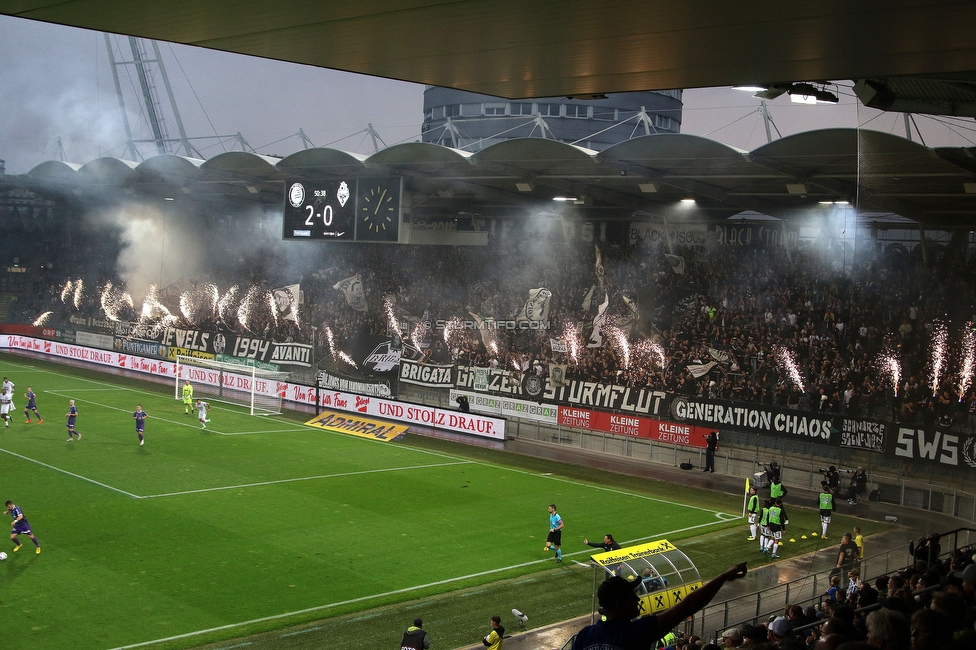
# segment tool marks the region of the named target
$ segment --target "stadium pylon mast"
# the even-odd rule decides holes
[[[171,144],[178,143],[175,153],[182,149],[184,155],[205,158],[188,140],[176,100],[156,41],[148,41],[152,48],[153,58],[148,57],[145,48],[145,41],[131,36],[127,37],[132,59],[128,61],[120,61],[116,59],[109,34],[104,34],[105,42],[127,140],[126,149],[132,160],[143,159],[133,138],[125,107],[125,101],[119,77],[119,66],[133,66],[139,82],[146,119],[152,132],[153,142],[159,154],[171,153]],[[154,70],[158,70],[165,89],[171,111],[179,133],[179,139],[168,138],[163,114],[156,89]]]

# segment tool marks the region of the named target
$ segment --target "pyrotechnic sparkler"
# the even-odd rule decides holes
[[[580,332],[575,323],[569,322],[565,322],[563,330],[563,337],[567,344],[571,360],[578,365],[579,361],[578,355],[581,345],[580,336]]]
[[[649,339],[643,339],[633,346],[632,345],[631,354],[634,364],[649,365],[655,364],[663,370],[667,365],[666,356],[664,350],[661,345]]]
[[[463,327],[461,319],[457,317],[454,317],[445,323],[443,334],[444,341],[451,353],[453,358],[457,357],[455,350],[460,350]]]
[[[124,307],[133,308],[133,301],[131,295],[120,288],[115,287],[111,281],[107,281],[100,295],[99,300],[103,311],[108,319],[114,321],[119,321],[119,313]]]
[[[801,392],[805,393],[805,389],[803,379],[795,359],[793,352],[784,346],[774,346],[773,351],[776,361],[794,384],[799,388]]]
[[[217,311],[220,318],[225,322],[229,322],[229,315],[235,303],[239,289],[239,285],[233,285],[217,302]]]
[[[354,368],[358,368],[357,364],[352,359],[349,355],[342,351],[337,349],[335,344],[334,337],[331,328],[326,327],[326,333],[329,349],[333,360],[337,362],[341,360]]]
[[[490,349],[493,355],[498,356],[499,352],[498,345],[496,341],[492,340],[489,345],[489,349]]]
[[[976,332],[973,331],[973,322],[967,322],[963,335],[962,346],[962,357],[959,375],[958,394],[960,403],[968,392],[971,385],[974,369],[976,366]]]
[[[898,397],[898,389],[900,384],[901,372],[901,366],[898,357],[892,350],[888,349],[881,353],[877,359],[876,364],[881,372],[886,382],[891,384],[894,396]]]
[[[402,333],[398,321],[395,316],[393,308],[393,303],[390,297],[388,295],[384,301],[384,311],[388,320],[388,326],[391,332],[402,338]]]
[[[32,325],[36,327],[42,326],[48,321],[50,317],[53,313],[52,311],[47,311],[42,314],[34,321]]]
[[[935,320],[933,324],[930,346],[930,367],[931,371],[930,384],[933,395],[937,395],[946,358],[947,330],[945,325],[941,321]]]
[[[153,283],[149,288],[149,292],[144,300],[141,311],[140,324],[144,324],[150,321],[158,320],[165,325],[172,325],[176,323],[178,319],[162,304],[158,297],[158,287]]]
[[[68,280],[62,289],[61,294],[61,299],[63,303],[67,304],[69,296],[71,296],[74,290],[74,280]]]
[[[278,309],[277,304],[274,297],[273,292],[267,290],[265,297],[267,303],[269,307],[275,326],[276,328],[279,324],[278,313]]]
[[[255,306],[260,303],[260,295],[261,291],[255,286],[251,286],[240,303],[237,310],[237,320],[244,328],[250,330],[248,323],[253,313]]]
[[[73,303],[76,309],[80,309],[83,297],[84,288],[83,284],[83,280],[79,278],[75,284],[74,292]]]
[[[629,369],[630,365],[630,346],[626,332],[614,325],[603,327],[603,330],[617,346],[620,350],[622,357],[622,364],[624,369]]]

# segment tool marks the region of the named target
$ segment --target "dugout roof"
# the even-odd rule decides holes
[[[976,40],[971,37],[976,19],[976,2],[943,0],[830,0],[779,2],[616,0],[601,3],[458,0],[371,0],[360,2],[225,0],[157,0],[149,3],[126,0],[1,0],[0,12],[13,16],[185,44],[511,98],[572,96],[582,98],[604,93],[723,86],[740,84],[849,79],[860,81],[858,95],[867,104],[891,110],[976,115]]]
[[[234,200],[273,206],[282,206],[285,180],[392,175],[405,177],[405,217],[412,220],[477,215],[488,218],[535,214],[547,211],[594,220],[630,220],[637,216],[714,221],[751,211],[779,219],[805,218],[828,202],[856,201],[858,213],[890,213],[929,227],[969,227],[976,201],[976,148],[931,148],[888,133],[844,128],[815,131],[786,137],[747,153],[705,138],[679,134],[657,134],[634,138],[598,152],[542,138],[517,139],[498,143],[473,154],[436,144],[412,143],[397,145],[366,156],[330,149],[310,149],[280,159],[243,152],[228,152],[203,161],[168,154],[139,163],[104,157],[80,165],[48,160],[24,175],[0,177],[0,188],[23,187],[43,194],[93,200],[139,197],[201,202]],[[680,201],[694,198],[693,206]],[[556,203],[557,196],[571,199]]]

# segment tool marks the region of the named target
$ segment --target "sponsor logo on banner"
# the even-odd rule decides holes
[[[170,360],[176,360],[178,356],[180,356],[211,360],[215,359],[215,354],[184,348],[169,346],[170,347],[161,346],[161,349],[165,349],[166,353],[166,358]]]
[[[411,360],[401,359],[399,377],[400,381],[435,388],[452,388],[454,384],[453,377],[453,366],[446,366],[422,364]]]
[[[890,455],[911,461],[925,461],[951,467],[963,466],[976,467],[976,436],[958,433],[951,433],[940,429],[930,428],[915,428],[900,426],[897,431]]]
[[[167,357],[167,348],[156,342],[116,337],[114,347],[115,350],[128,353],[160,357]]]
[[[653,440],[662,443],[703,448],[707,445],[704,436],[710,430],[695,426],[666,422],[640,416],[602,412],[576,408],[560,407],[558,421],[563,426],[585,429],[618,435]]]
[[[503,397],[496,397],[473,392],[465,392],[453,390],[450,393],[450,402],[454,404],[459,396],[467,396],[471,411],[508,418],[516,418],[550,424],[557,424],[558,407],[550,405]]]
[[[332,411],[325,411],[305,423],[307,425],[382,441],[393,440],[407,431],[408,427],[403,425],[377,421],[355,415],[343,414]]]
[[[97,334],[81,331],[77,331],[75,337],[75,342],[80,345],[105,349],[113,349],[114,345],[114,337],[103,334]]]
[[[753,404],[740,406],[726,401],[708,401],[684,397],[675,397],[671,404],[671,412],[673,417],[680,422],[689,421],[707,426],[724,428],[755,433],[771,433],[786,437],[800,437],[822,442],[838,443],[838,436],[832,436],[833,425],[830,419],[814,412],[757,406]]]
[[[887,426],[885,422],[870,420],[842,418],[840,429],[840,445],[844,447],[860,449],[878,452],[883,452],[885,445],[885,435]]]

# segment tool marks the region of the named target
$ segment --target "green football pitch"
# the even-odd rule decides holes
[[[613,480],[598,472],[409,435],[401,441],[381,442],[304,426],[305,414],[252,418],[244,409],[211,401],[210,423],[205,431],[173,396],[174,388],[0,353],[0,372],[16,384],[11,425],[0,431],[0,497],[20,505],[41,544],[41,555],[24,535],[24,547],[14,555],[12,543],[0,542],[10,557],[0,564],[0,615],[6,635],[28,648],[190,647],[402,603],[483,593],[494,585],[508,596],[471,624],[482,630],[490,615],[514,608],[522,585],[556,579],[579,592],[578,601],[590,604],[592,574],[581,565],[593,550],[581,545],[582,536],[598,539],[608,530],[627,544],[664,538],[673,540],[730,527],[738,509],[735,497],[654,491],[637,479]],[[548,529],[547,505],[554,501],[565,520],[563,565],[542,551]],[[32,385],[43,424],[25,423],[23,393]],[[65,422],[69,399],[75,399],[81,440],[68,443]],[[145,446],[139,446],[132,413],[140,402],[148,415]],[[399,628],[424,612],[418,606],[395,623]]]

